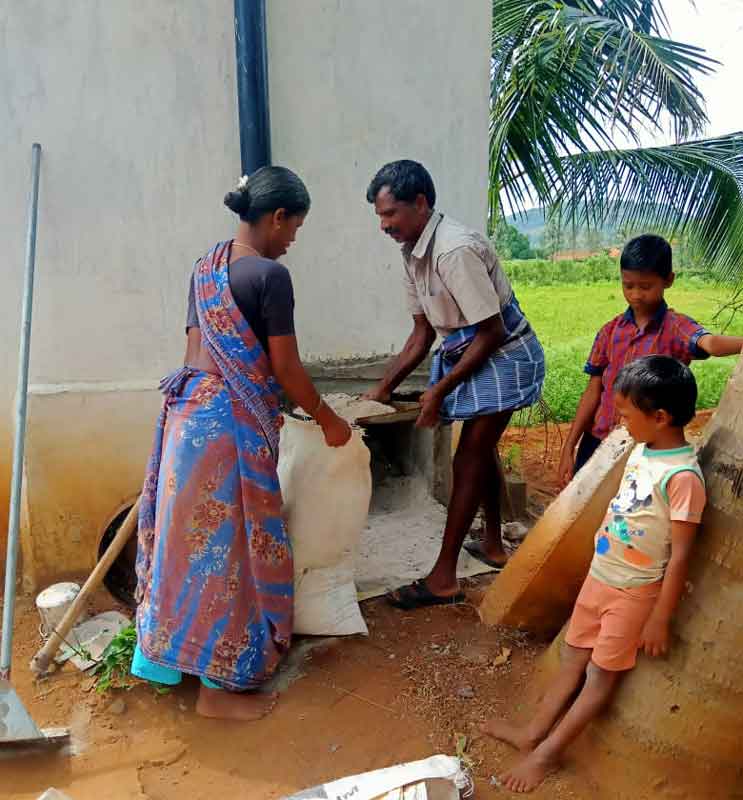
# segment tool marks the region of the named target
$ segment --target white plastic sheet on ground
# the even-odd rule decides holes
[[[467,774],[462,771],[459,759],[443,755],[436,755],[424,760],[399,765],[341,779],[293,795],[283,800],[458,800],[460,796],[467,797],[472,796],[472,784]]]
[[[366,523],[372,488],[369,451],[358,431],[354,431],[352,438],[343,448],[327,448],[321,428],[315,424],[286,417],[281,436],[278,472],[294,557],[295,611],[294,632],[298,634],[334,636],[368,632],[359,608],[353,574],[360,535]]]

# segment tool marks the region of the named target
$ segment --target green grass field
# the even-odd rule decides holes
[[[558,421],[571,421],[587,379],[582,370],[596,333],[601,326],[626,308],[619,281],[603,281],[588,285],[558,284],[543,286],[521,283],[515,275],[514,288],[522,308],[536,331],[545,349],[547,361],[547,373],[544,396],[551,411]],[[722,320],[714,320],[715,313],[729,294],[723,289],[691,279],[679,281],[665,296],[672,308],[693,318],[713,332],[721,332]],[[715,407],[736,362],[736,357],[711,358],[703,362],[694,362],[692,367],[698,381],[699,391],[698,409]],[[725,332],[732,335],[743,335],[743,317],[737,316],[728,326]]]

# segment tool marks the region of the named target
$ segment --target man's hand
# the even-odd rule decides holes
[[[558,467],[558,481],[561,489],[564,489],[570,482],[574,476],[574,461],[573,448],[568,446],[566,443],[562,450]]]
[[[393,358],[387,367],[383,377],[373,389],[363,395],[363,399],[389,404],[393,392],[424,360],[431,348],[436,338],[435,332],[424,314],[422,313],[413,316],[413,329],[399,355]]]
[[[389,404],[391,397],[391,392],[385,389],[380,384],[373,389],[363,394],[361,399],[375,401],[384,404]]]
[[[670,635],[669,623],[652,615],[645,624],[641,637],[640,645],[648,656],[654,657],[665,656],[669,649]]]
[[[443,395],[435,387],[431,387],[422,394],[420,399],[421,407],[421,412],[416,423],[416,428],[428,428],[433,427],[438,424],[440,408],[443,401]]]

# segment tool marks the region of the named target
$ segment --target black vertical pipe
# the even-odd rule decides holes
[[[234,0],[239,126],[242,173],[247,176],[260,167],[271,164],[266,29],[265,0]]]

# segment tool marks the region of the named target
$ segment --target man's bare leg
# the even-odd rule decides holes
[[[514,792],[529,792],[538,787],[549,774],[559,767],[561,757],[564,751],[587,726],[596,718],[609,702],[623,672],[610,672],[590,663],[586,673],[586,681],[578,697],[562,719],[548,736],[528,755],[512,769],[503,774],[500,779],[504,786]]]
[[[478,508],[484,496],[493,465],[493,452],[511,417],[511,412],[507,411],[465,421],[453,464],[453,480],[452,491],[442,545],[437,561],[425,582],[431,592],[440,596],[454,596],[458,590],[456,567],[461,547],[470,529]]]
[[[496,449],[492,454],[492,461],[485,487],[482,503],[485,519],[485,528],[484,537],[480,542],[481,551],[488,559],[499,565],[505,565],[508,558],[503,546],[502,535],[501,496],[501,473],[496,462]]]
[[[531,752],[546,738],[583,681],[593,650],[572,647],[567,644],[563,646],[561,667],[555,682],[551,685],[539,704],[530,722],[524,725],[520,725],[504,720],[492,720],[484,724],[481,729],[484,734],[509,744],[524,752]]]

